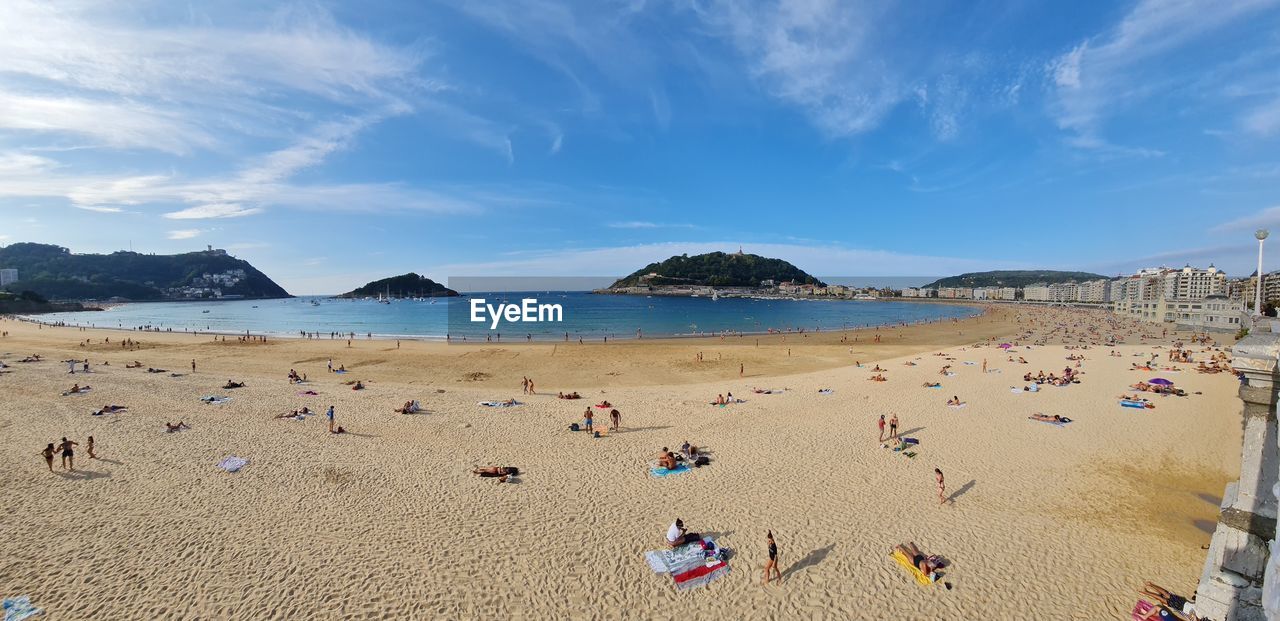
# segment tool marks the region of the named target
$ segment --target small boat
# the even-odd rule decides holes
[[[258,308],[260,307],[258,305],[254,305],[251,307],[255,309]]]
[[[210,313],[210,310],[206,309],[201,311],[203,312],[201,313]]]
[[[320,306],[320,304],[318,301],[314,300],[313,300],[309,303],[313,306]]]

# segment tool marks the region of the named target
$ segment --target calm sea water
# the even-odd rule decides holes
[[[725,299],[596,295],[579,292],[481,294],[424,301],[398,300],[386,305],[370,300],[344,300],[306,297],[281,300],[246,300],[207,302],[128,303],[100,312],[62,313],[38,316],[40,321],[106,328],[158,328],[162,330],[263,334],[294,337],[303,332],[369,334],[381,337],[443,339],[447,333],[454,338],[485,340],[489,325],[470,322],[470,299],[484,297],[489,304],[518,303],[524,297],[537,297],[540,303],[561,304],[564,321],[552,323],[504,323],[495,330],[506,340],[524,340],[528,334],[536,340],[563,340],[567,332],[572,339],[635,338],[638,329],[646,336],[680,336],[725,332],[765,332],[769,330],[831,330],[962,318],[978,314],[981,310],[973,306],[900,302],[788,300]]]

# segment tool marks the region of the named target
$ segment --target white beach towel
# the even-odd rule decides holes
[[[217,467],[227,472],[232,473],[237,472],[249,463],[247,459],[234,456],[229,456],[220,461],[217,465]]]
[[[962,403],[958,405],[948,405],[949,408],[956,409],[961,409],[967,407],[968,403]]]
[[[706,563],[706,553],[701,545],[696,543],[690,543],[674,549],[651,551],[645,552],[644,556],[650,568],[656,573],[664,573],[671,574],[678,573]],[[712,539],[708,537],[703,537],[704,542],[711,543]]]
[[[204,396],[199,399],[202,401],[209,404],[223,404],[228,402],[232,400],[232,397],[216,396]]]

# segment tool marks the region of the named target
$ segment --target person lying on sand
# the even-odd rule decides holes
[[[136,368],[140,368],[144,365],[140,362],[135,360],[131,363],[126,363],[125,368],[131,369]]]
[[[687,458],[692,458],[698,456],[698,447],[691,445],[686,439],[681,446],[681,453]]]
[[[148,373],[163,373],[168,372],[166,369],[152,368],[149,367],[147,370]]]
[[[184,421],[181,421],[177,424],[165,423],[167,433],[172,433],[180,431],[186,429],[190,429],[189,425],[186,425]]]
[[[676,518],[666,532],[665,539],[669,547],[674,548],[687,544],[702,542],[701,534],[688,532],[680,518]]]
[[[596,405],[596,407],[601,408],[611,408],[612,404],[606,400],[603,401]]]
[[[127,406],[108,404],[110,405],[105,405],[99,410],[92,412],[94,416],[120,412],[128,409]]]
[[[353,386],[352,385],[352,390],[363,390],[365,387],[361,381],[357,380]]]
[[[940,558],[933,556],[925,556],[913,542],[909,542],[895,546],[895,550],[901,553],[907,558],[911,560],[913,566],[917,567],[924,575],[929,576],[931,580],[934,578],[933,573],[944,566]]]
[[[965,404],[957,396],[953,396],[952,398],[948,400],[947,405],[950,406],[959,406]]]
[[[510,478],[519,475],[519,467],[508,466],[504,467],[477,467],[471,472],[483,478],[498,478],[498,483],[504,483],[510,480]]]
[[[941,387],[941,383],[937,382],[929,383],[931,382],[925,382],[924,384],[923,382],[923,387],[930,388],[937,388]]]
[[[868,381],[885,382],[888,380],[882,374],[878,374],[868,378],[870,380]]]
[[[419,412],[421,408],[416,400],[412,400],[406,402],[402,407],[395,410],[395,412],[403,414],[413,414]]]
[[[560,399],[570,400],[581,399],[580,393],[575,392],[569,393],[558,393],[557,398]]]
[[[245,383],[241,382],[234,382],[231,380],[229,378],[222,388],[225,389],[232,389],[236,388],[245,387]]]
[[[1156,605],[1143,615],[1135,618],[1146,620],[1163,620],[1175,619],[1181,621],[1199,621],[1199,617],[1193,612],[1188,611],[1188,600],[1148,581],[1138,593],[1144,597],[1150,598]]]
[[[75,394],[87,391],[91,389],[91,387],[87,385],[82,387],[76,384],[64,394]]]
[[[1037,413],[1027,418],[1033,420],[1054,423],[1067,423],[1071,422],[1071,419],[1056,414],[1051,416],[1040,413]]]

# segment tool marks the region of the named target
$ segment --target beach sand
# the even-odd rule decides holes
[[[907,328],[859,331],[857,343],[841,343],[842,333],[711,339],[585,344],[450,345],[412,342],[271,340],[266,343],[215,342],[208,336],[52,328],[1,320],[0,359],[12,366],[0,379],[0,477],[9,501],[0,536],[0,592],[27,595],[53,618],[708,618],[993,619],[1126,617],[1144,579],[1189,596],[1196,585],[1224,484],[1239,473],[1240,407],[1232,375],[1130,371],[1163,340],[1132,337],[1122,346],[1071,352],[1085,326],[1106,327],[1102,313],[997,308],[978,319]],[[666,527],[677,517],[735,551],[728,577],[682,594],[644,564],[643,551],[660,548]],[[950,561],[944,585],[918,586],[887,556],[894,544],[910,540]],[[657,450],[687,441],[711,450],[712,465],[662,480],[646,473]],[[1155,410],[1121,408],[1115,397],[1150,376],[1169,377],[1193,395],[1155,399]],[[1071,353],[1085,353],[1083,384],[1013,395],[1026,371],[1062,372]],[[565,429],[601,398],[621,409],[623,431],[598,439]],[[920,441],[913,460],[879,446],[875,420],[896,412],[904,434]],[[37,451],[64,435],[79,442],[76,474],[49,473]],[[781,586],[759,586],[766,529],[773,529],[780,550]],[[292,422],[272,416],[305,405],[320,411],[331,403],[349,434],[327,434],[323,415]],[[519,465],[518,484],[501,484],[469,474],[474,465]],[[1028,332],[1013,352],[1031,364],[1010,363],[994,344]],[[60,359],[89,357],[95,373],[68,375]],[[943,469],[952,503],[939,507],[932,470]],[[1064,428],[1026,420],[1035,411],[1072,417]],[[235,475],[214,468],[230,454],[251,462]],[[411,398],[420,400],[429,413],[403,416],[391,411]],[[481,408],[476,401],[510,398],[526,403],[514,408]],[[126,413],[96,417],[89,412],[111,402],[130,406]],[[707,403],[728,390],[747,402],[717,408]],[[952,354],[954,376],[939,376],[940,350]],[[184,375],[124,368],[132,359]],[[88,395],[58,396],[76,382],[94,386]],[[539,395],[520,395],[523,375],[534,378]],[[93,434],[100,459],[88,460],[82,443]],[[306,386],[285,382],[290,368],[309,376]],[[230,395],[226,405],[203,405],[201,395]],[[887,369],[888,382],[868,382],[875,364]],[[180,420],[191,430],[165,434],[163,424]],[[582,401],[557,400],[556,391],[579,391]],[[959,411],[944,405],[953,394],[969,404]],[[244,389],[220,390],[227,378],[247,383]],[[124,337],[142,341],[137,351],[119,348]],[[349,374],[326,373],[329,357]],[[342,382],[358,379],[368,388],[354,392]],[[46,362],[16,363],[35,352]],[[786,392],[753,395],[751,386]]]

